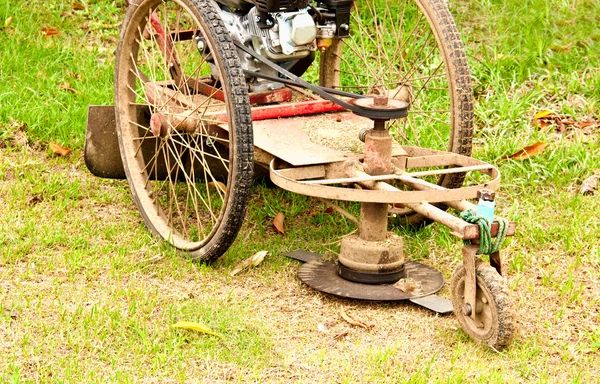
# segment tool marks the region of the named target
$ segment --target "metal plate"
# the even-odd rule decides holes
[[[115,110],[114,106],[101,106],[89,105],[88,110],[86,136],[84,150],[84,157],[85,163],[90,172],[96,176],[105,178],[124,179],[125,175],[120,153],[117,136],[115,118]]]
[[[313,261],[320,261],[322,257],[320,254],[302,250],[297,250],[289,252],[288,252],[283,255],[285,256],[306,263]]]
[[[411,292],[404,292],[392,284],[372,285],[356,283],[344,279],[338,275],[336,262],[311,261],[301,266],[298,271],[298,277],[306,284],[319,291],[340,297],[374,301],[398,301],[419,298],[433,294],[443,288],[444,282],[442,274],[432,268],[417,262],[409,261],[404,264],[405,271],[404,278],[413,280],[421,288]]]
[[[434,295],[430,295],[422,298],[410,299],[411,302],[443,315],[453,313],[453,306],[451,300],[440,296]]]
[[[324,145],[311,139],[307,131],[319,131],[319,136],[328,134],[335,135],[350,135],[358,141],[359,132],[363,128],[372,128],[373,122],[369,119],[358,116],[350,112],[335,113],[256,121],[253,122],[254,140],[255,146],[294,166],[300,166],[322,164],[344,161],[351,156],[362,156],[362,143],[358,142],[357,147],[361,149],[357,152],[343,149],[348,143],[346,139],[340,140],[342,149],[337,149],[331,146]],[[393,148],[392,156],[396,156],[403,153],[402,148],[396,144]],[[336,140],[331,138],[330,142],[335,145]],[[341,131],[339,127],[345,127]]]

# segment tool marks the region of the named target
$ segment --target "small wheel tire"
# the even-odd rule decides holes
[[[451,296],[455,314],[463,330],[472,338],[478,342],[483,343],[496,350],[501,350],[508,346],[513,336],[513,318],[512,305],[506,281],[493,267],[486,263],[478,260],[476,264],[476,278],[477,284],[475,317],[467,316],[464,310],[465,268],[461,264],[455,271],[451,280]]]

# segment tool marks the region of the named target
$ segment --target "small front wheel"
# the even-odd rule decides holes
[[[512,306],[506,282],[493,267],[483,261],[476,261],[476,277],[477,285],[474,315],[469,315],[469,311],[465,309],[465,279],[466,271],[463,265],[459,266],[454,273],[451,280],[451,296],[455,314],[463,330],[476,341],[483,343],[497,350],[505,348],[511,341],[513,334],[513,321]]]

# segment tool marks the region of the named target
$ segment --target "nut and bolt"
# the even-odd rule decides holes
[[[467,303],[467,304],[464,305],[462,311],[464,316],[470,316],[472,314],[472,310],[471,305]]]
[[[371,131],[371,128],[367,127],[363,127],[360,131],[358,136],[360,141],[365,142],[366,136],[369,131]]]
[[[494,201],[495,197],[495,192],[491,190],[487,189],[482,189],[477,191],[477,198],[486,201]]]
[[[339,26],[342,31],[348,31],[349,29],[349,25],[345,23],[344,23]]]
[[[387,106],[388,104],[388,97],[383,95],[377,95],[373,97],[375,107],[376,106]]]

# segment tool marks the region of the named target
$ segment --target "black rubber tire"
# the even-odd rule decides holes
[[[464,302],[464,281],[466,272],[462,264],[455,271],[451,280],[451,296],[454,312],[463,330],[472,338],[478,342],[483,343],[499,351],[507,347],[510,343],[513,337],[514,326],[513,321],[512,303],[506,281],[492,266],[485,262],[476,260],[476,269],[477,288],[476,295],[476,305],[480,311],[475,319],[463,314]],[[477,327],[477,322],[484,324],[483,328]]]
[[[134,200],[146,224],[153,234],[166,241],[195,260],[213,261],[225,253],[235,239],[244,220],[253,174],[253,143],[252,124],[247,89],[235,47],[220,18],[214,2],[207,0],[142,0],[128,8],[122,28],[116,52],[115,73],[115,96],[117,131],[122,159]],[[148,67],[166,65],[165,61],[142,56],[156,51],[158,38],[146,36],[147,15],[156,9],[168,35],[170,24],[184,22],[169,18],[171,8],[181,12],[176,14],[190,25],[195,34],[201,34],[208,48],[205,56],[200,55],[196,44],[187,57],[185,66],[199,59],[198,69],[207,65],[208,55],[219,73],[221,89],[224,95],[223,109],[228,119],[228,135],[225,139],[216,137],[209,145],[210,134],[202,121],[202,132],[182,133],[169,121],[168,135],[150,137],[147,117],[140,117],[135,104],[144,104],[143,109],[155,114],[159,109],[159,102],[150,102],[147,87],[139,85],[151,80],[166,80],[158,70],[142,75],[144,64]],[[135,143],[153,140],[156,160],[145,152],[147,148]],[[190,95],[188,85],[181,86],[174,83],[171,87],[176,93]],[[165,169],[157,170],[161,165],[161,154],[166,164]],[[156,181],[161,177],[153,177],[164,171],[164,181]],[[135,93],[139,86],[146,91]],[[170,44],[183,44],[172,39]],[[218,160],[209,158],[216,153]],[[194,51],[201,60],[192,55]],[[165,111],[164,116],[174,111]]]
[[[424,16],[435,38],[439,53],[444,63],[444,70],[447,82],[450,106],[450,130],[445,148],[433,148],[431,149],[445,150],[463,155],[470,156],[472,147],[472,139],[474,131],[473,120],[473,99],[470,73],[463,44],[453,18],[444,0],[405,0],[400,2],[408,4]],[[343,55],[343,44],[340,39],[334,39],[332,46],[321,55],[320,64],[320,85],[330,87],[338,87],[340,83],[339,71]],[[420,226],[432,222],[423,216],[412,211],[408,210],[398,216],[398,225]],[[457,173],[442,176],[437,180],[437,184],[449,188],[458,188],[462,186],[465,175]],[[363,36],[365,32],[363,27],[359,32]],[[349,48],[347,54],[355,54]],[[352,39],[352,20],[351,22],[351,37]],[[399,142],[404,145],[408,143]],[[438,206],[445,208],[442,204]]]

